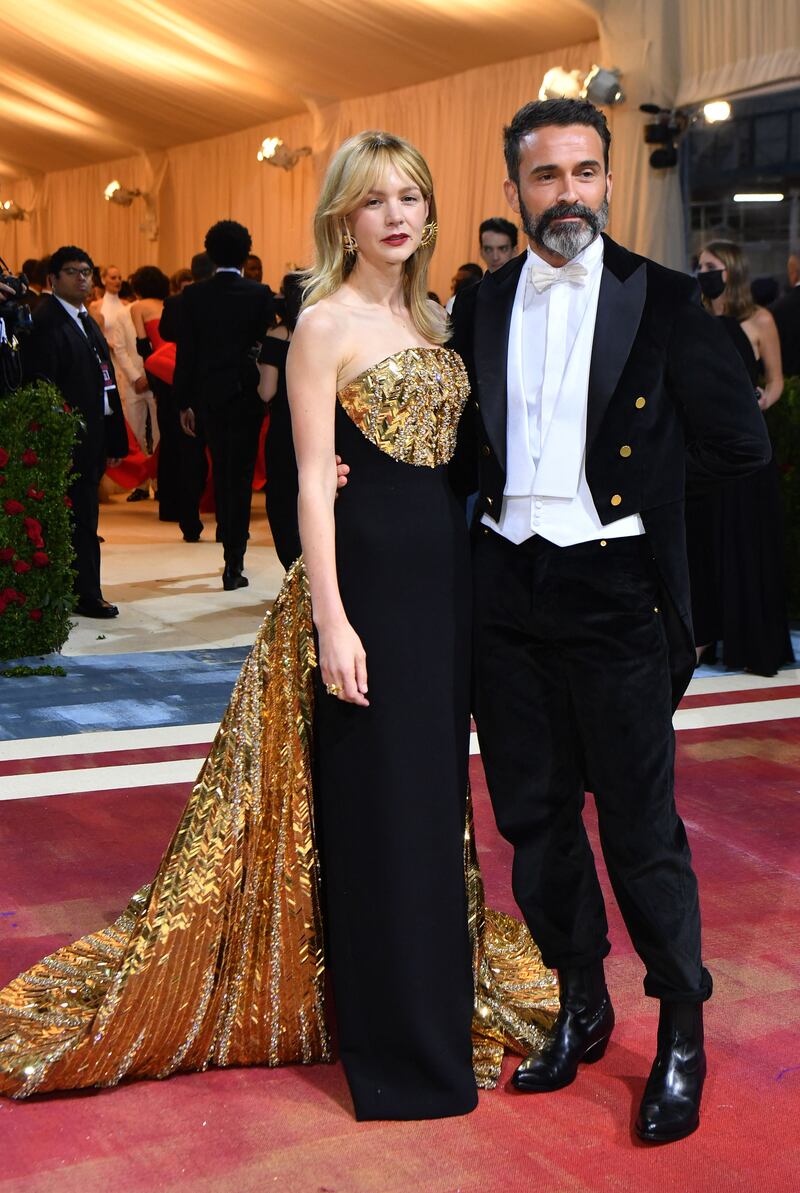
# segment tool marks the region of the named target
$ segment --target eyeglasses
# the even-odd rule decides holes
[[[70,277],[74,277],[79,276],[85,279],[91,278],[93,273],[93,269],[89,267],[80,268],[70,267],[63,267],[60,272]]]

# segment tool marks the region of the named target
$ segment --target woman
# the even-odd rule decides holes
[[[160,352],[169,351],[158,330],[165,300],[170,294],[170,279],[157,266],[141,266],[134,274],[131,280],[137,299],[129,309],[136,332],[138,350],[144,361],[148,381],[156,402],[159,436],[159,449],[157,483],[159,506],[159,521],[179,521],[180,507],[179,476],[179,443],[180,427],[172,396],[171,386],[164,371],[156,362]]]
[[[425,1118],[466,1113],[476,1105],[476,1082],[496,1084],[504,1043],[524,1053],[543,1041],[539,1025],[553,1018],[555,984],[521,924],[485,911],[467,821],[469,594],[467,528],[444,475],[467,390],[462,363],[443,343],[446,319],[425,297],[427,265],[435,236],[435,206],[427,166],[414,148],[387,133],[362,133],[341,147],[330,167],[315,221],[317,258],[291,348],[288,381],[299,468],[300,528],[307,559],[294,564],[241,672],[220,730],[153,883],[136,894],[116,924],[60,950],[0,990],[0,1092],[15,1096],[223,1065],[328,1061],[319,883],[321,873],[341,1051],[358,1118]],[[351,480],[336,505],[336,449],[352,464]],[[312,707],[315,759],[313,803],[311,797]]]
[[[722,640],[724,665],[768,676],[793,659],[785,596],[783,517],[778,470],[775,460],[755,474],[731,483],[710,496],[687,501],[687,533],[695,633],[699,656]],[[772,314],[752,302],[746,261],[739,245],[726,241],[713,241],[702,250],[698,263],[698,280],[707,306],[722,322],[753,381],[754,399],[764,411],[780,398],[783,386],[779,338]]]
[[[266,510],[275,549],[284,568],[288,569],[301,552],[297,515],[298,479],[286,385],[286,358],[302,304],[303,288],[303,274],[290,273],[284,276],[282,284],[283,306],[282,322],[267,333],[259,358],[259,396],[269,406],[270,416],[264,448]]]

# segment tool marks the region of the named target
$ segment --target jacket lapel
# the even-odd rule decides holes
[[[507,394],[507,348],[512,309],[520,275],[525,263],[527,254],[523,253],[495,273],[485,275],[477,294],[474,345],[474,356],[482,420],[498,462],[505,472],[507,449]]]
[[[646,297],[646,261],[623,248],[604,235],[604,258],[596,320],[588,390],[587,429],[586,450],[589,451],[628,358],[640,323]]]

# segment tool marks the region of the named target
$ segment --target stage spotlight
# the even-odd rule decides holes
[[[308,145],[295,150],[289,149],[281,139],[276,137],[269,137],[264,139],[257,153],[257,159],[268,164],[288,171],[294,168],[300,158],[311,155],[312,150]]]
[[[594,64],[585,78],[582,95],[594,104],[601,106],[611,106],[624,101],[625,97],[620,85],[621,72],[616,69],[607,69]]]
[[[134,198],[142,196],[143,192],[137,188],[131,189],[124,187],[118,180],[114,180],[107,185],[104,191],[104,196],[107,201],[123,206],[128,207],[133,203]]]
[[[582,92],[582,76],[579,70],[567,72],[562,66],[549,69],[544,75],[538,96],[539,100],[543,100],[563,98],[576,99],[580,97]]]
[[[711,124],[728,120],[731,115],[731,106],[728,101],[722,100],[720,101],[713,101],[705,104],[703,108],[703,115],[706,123]]]
[[[0,202],[0,221],[5,222],[13,220],[25,220],[29,213],[18,205],[13,199],[11,199]]]

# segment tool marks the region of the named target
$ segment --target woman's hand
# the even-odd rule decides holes
[[[329,694],[341,700],[365,707],[370,706],[366,696],[368,690],[367,681],[366,655],[362,643],[351,625],[345,621],[330,629],[318,629],[321,676]],[[332,685],[337,691],[329,691]]]

